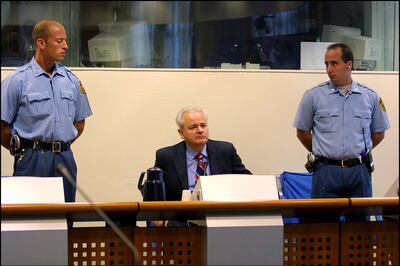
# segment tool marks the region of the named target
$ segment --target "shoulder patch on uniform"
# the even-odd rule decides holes
[[[386,109],[383,101],[381,97],[379,100],[379,103],[383,111],[386,112]]]
[[[80,91],[81,93],[86,95],[86,92],[83,85],[81,81],[79,81],[80,83]]]

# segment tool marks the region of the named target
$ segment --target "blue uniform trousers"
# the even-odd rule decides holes
[[[340,198],[363,197],[372,197],[372,192],[371,175],[365,163],[351,167],[343,167],[320,162],[318,162],[315,171],[313,172],[312,191],[312,198]]]
[[[364,197],[372,197],[372,192],[371,175],[365,163],[351,167],[343,167],[320,162],[318,162],[315,171],[313,172],[312,189],[312,198],[341,198]],[[364,221],[369,219],[364,215],[348,215],[344,217],[346,221]],[[339,220],[338,216],[325,215],[321,219],[326,221]]]
[[[59,153],[54,153],[50,151],[42,151],[38,149],[27,148],[21,161],[16,160],[14,164],[14,176],[29,176],[52,177],[62,177],[61,173],[58,172],[56,168],[58,164],[62,163],[66,167],[76,183],[77,169],[76,164],[71,150],[67,150]],[[63,177],[64,196],[65,202],[74,202],[76,194],[76,189],[69,183],[67,179]]]

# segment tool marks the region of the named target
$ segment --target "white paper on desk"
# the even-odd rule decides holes
[[[255,175],[233,174],[223,174],[219,175],[202,176],[197,183],[193,192],[195,196],[200,193],[200,199],[206,201],[258,201],[279,199],[275,175]],[[197,200],[193,197],[192,195],[192,200]]]
[[[275,200],[279,199],[275,175],[255,175],[233,174],[225,174],[221,175],[201,176],[194,189],[192,196],[192,200],[231,202],[248,201],[248,202],[255,201]],[[242,216],[232,215],[220,215],[214,214],[206,216],[206,223],[208,227],[255,226],[282,226],[282,219],[281,215],[246,215]]]
[[[1,200],[2,204],[44,203],[64,203],[64,197],[63,182],[62,177],[43,177],[21,176],[14,176],[10,177],[1,177]]]
[[[15,204],[58,203],[64,203],[64,194],[62,177],[43,177],[21,176],[14,176],[10,177],[1,177],[1,200],[2,204]],[[66,219],[62,214],[60,219],[52,218],[38,219],[36,218],[20,220],[21,219],[2,219],[1,224],[2,231],[14,231],[47,230],[56,230],[61,229],[66,230],[67,226]]]

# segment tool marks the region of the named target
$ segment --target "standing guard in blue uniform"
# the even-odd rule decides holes
[[[382,100],[377,93],[365,85],[352,80],[351,73],[353,65],[353,53],[347,45],[341,43],[337,43],[329,46],[325,55],[326,70],[330,80],[308,90],[304,94],[298,108],[294,123],[297,130],[297,136],[303,145],[315,156],[315,160],[310,158],[306,166],[307,170],[313,172],[312,191],[312,198],[359,197],[372,197],[371,173],[373,169],[372,155],[371,151],[383,140],[385,131],[390,127],[385,107]]]
[[[23,66],[18,68],[1,83],[1,145],[8,149],[15,158],[13,176],[34,176],[49,177],[60,176],[55,167],[60,163],[64,164],[76,181],[77,169],[71,148],[71,143],[77,139],[83,132],[86,118],[92,114],[85,90],[81,82],[68,68],[57,62],[63,60],[68,52],[67,37],[64,26],[54,20],[42,20],[34,26],[32,35],[36,48],[35,55],[30,62]],[[64,196],[66,203],[75,201],[76,190],[64,177]]]

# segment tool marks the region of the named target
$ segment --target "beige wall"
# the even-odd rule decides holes
[[[78,183],[95,201],[111,201],[140,200],[140,195],[136,188],[139,173],[154,165],[156,149],[177,143],[180,139],[174,121],[177,111],[185,105],[202,105],[209,114],[210,138],[224,140],[233,142],[247,167],[255,174],[278,174],[285,170],[305,172],[306,151],[297,139],[292,125],[297,106],[304,91],[314,85],[327,79],[325,72],[288,71],[226,70],[176,70],[120,69],[116,70],[80,68],[73,70],[82,81],[88,94],[94,115],[87,119],[84,134],[74,143],[73,148],[78,166]],[[386,134],[386,138],[374,151],[376,170],[373,175],[374,196],[385,196],[394,183],[398,183],[399,171],[399,87],[398,72],[360,72],[352,74],[355,80],[368,84],[380,94],[385,102],[392,128]],[[12,157],[2,147],[1,174],[9,176],[12,172]],[[2,79],[10,73],[10,69],[2,69]],[[84,201],[79,194],[76,200]]]

